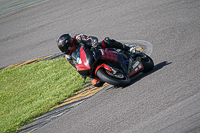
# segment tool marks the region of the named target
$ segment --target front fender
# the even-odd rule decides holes
[[[110,67],[110,66],[107,65],[103,63],[103,64],[100,65],[96,68],[95,73],[96,76],[96,72],[101,68],[103,68],[109,71],[113,71],[112,70]]]

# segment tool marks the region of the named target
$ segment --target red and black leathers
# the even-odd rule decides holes
[[[98,38],[94,36],[87,36],[82,34],[78,34],[74,36],[71,41],[72,45],[72,47],[70,53],[67,55],[66,53],[65,57],[70,64],[74,67],[76,68],[76,67],[74,63],[71,56],[73,52],[77,49],[79,49],[83,44],[85,47],[89,46],[89,47],[93,46],[98,43]],[[108,37],[107,37],[99,43],[100,46],[104,48],[111,48],[122,49],[128,51],[129,51],[130,47],[127,46],[113,39],[111,39]]]

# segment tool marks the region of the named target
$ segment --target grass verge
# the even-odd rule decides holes
[[[15,132],[17,128],[31,122],[32,119],[46,112],[52,107],[60,103],[65,99],[74,95],[74,91],[75,92],[83,88],[83,80],[79,74],[76,71],[70,64],[66,62],[65,58],[54,59],[56,60],[43,61],[23,66],[10,68],[0,71],[0,132]]]

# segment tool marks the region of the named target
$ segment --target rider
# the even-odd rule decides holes
[[[74,67],[76,68],[76,67],[73,61],[71,56],[74,51],[79,48],[84,44],[84,45],[89,46],[95,47],[100,46],[104,48],[111,48],[122,49],[129,52],[134,53],[135,53],[135,47],[130,47],[115,40],[108,37],[107,37],[99,43],[98,42],[98,38],[93,36],[87,36],[83,34],[78,34],[73,37],[71,37],[68,33],[60,36],[57,41],[57,45],[60,50],[65,54],[65,57],[70,64]],[[91,81],[94,86],[99,87],[103,85],[104,83],[104,82],[94,79]]]

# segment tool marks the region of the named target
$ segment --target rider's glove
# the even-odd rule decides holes
[[[97,48],[100,44],[99,43],[96,43],[92,44],[93,49],[94,48]]]
[[[93,43],[92,46],[91,50],[94,51],[95,51],[99,48],[97,47],[100,46],[100,43]]]
[[[136,51],[136,46],[135,48],[134,46],[130,48],[129,52],[131,53],[135,53]]]

